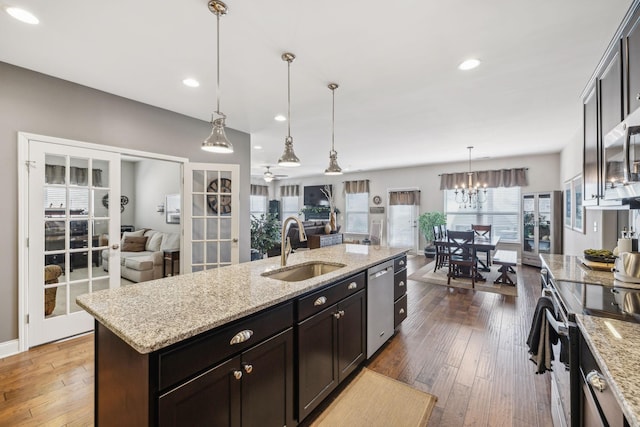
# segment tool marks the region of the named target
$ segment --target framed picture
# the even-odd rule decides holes
[[[172,194],[170,195],[166,195],[165,206],[166,223],[171,224],[180,224],[180,194]]]
[[[584,218],[583,195],[583,184],[582,177],[583,176],[579,175],[572,180],[572,192],[573,198],[572,205],[573,203],[572,227],[575,231],[584,232]]]
[[[572,217],[573,211],[572,204],[573,200],[572,189],[572,179],[564,183],[564,226],[568,228],[573,228]]]

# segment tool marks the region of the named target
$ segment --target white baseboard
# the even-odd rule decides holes
[[[16,354],[20,352],[19,345],[19,341],[20,340],[17,339],[13,340],[4,342],[0,342],[0,358],[2,358]]]

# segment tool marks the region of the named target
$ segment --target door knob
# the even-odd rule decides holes
[[[238,370],[237,370],[233,372],[233,374],[235,378],[235,379],[239,380],[241,379],[243,374],[242,375],[242,371]]]
[[[238,242],[238,238],[233,238],[232,241],[233,243],[237,243]]]
[[[253,368],[251,364],[245,364],[244,367],[245,372],[248,374],[250,374],[251,373]]]
[[[120,247],[118,243],[114,244],[111,247],[111,249],[116,250],[120,248],[118,247]]]

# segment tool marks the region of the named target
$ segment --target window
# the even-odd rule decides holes
[[[518,243],[520,238],[520,223],[519,218],[521,187],[500,188],[487,189],[486,200],[478,209],[461,208],[455,199],[454,190],[445,190],[445,212],[447,216],[447,228],[454,230],[469,230],[472,224],[492,224],[492,236],[500,236],[501,242],[509,242]]]
[[[257,217],[255,218],[260,218],[260,216],[267,213],[267,197],[260,195],[250,195],[250,215]]]
[[[282,221],[286,218],[291,216],[298,217],[299,209],[299,196],[282,196],[281,201],[282,207],[281,205],[282,211]]]
[[[349,233],[368,234],[368,206],[369,192],[365,193],[353,193],[345,195],[345,232]]]

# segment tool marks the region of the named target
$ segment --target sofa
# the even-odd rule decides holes
[[[149,229],[142,229],[123,233],[120,244],[120,273],[121,277],[134,282],[140,282],[162,278],[164,258],[163,253],[166,250],[179,250],[180,244],[180,237],[179,233],[162,232],[157,230]],[[107,249],[102,252],[101,258],[104,271],[109,271],[109,257],[110,251]]]
[[[308,247],[308,237],[317,234],[325,234],[325,225],[330,221],[326,220],[323,221],[319,220],[313,221],[303,221],[302,223],[307,237],[307,241],[301,242],[299,239],[299,234],[298,225],[295,221],[290,223],[286,232],[286,237],[289,237],[291,244],[292,250]],[[274,256],[279,256],[281,252],[281,246],[279,241],[272,249],[267,252],[269,257]],[[339,225],[337,230],[339,233],[340,227]]]

